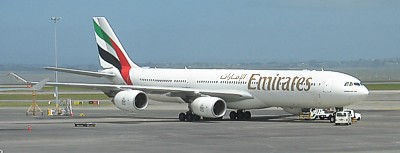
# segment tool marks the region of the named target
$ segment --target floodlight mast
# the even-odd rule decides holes
[[[58,65],[58,59],[57,42],[57,29],[56,25],[57,21],[61,19],[61,17],[53,16],[55,17],[51,17],[51,20],[55,21],[54,22],[54,42],[55,58],[55,66],[57,69]],[[58,91],[58,86],[55,86],[55,101],[56,99],[55,103],[58,104],[59,100]],[[56,70],[55,73],[55,82],[58,83],[58,74]]]

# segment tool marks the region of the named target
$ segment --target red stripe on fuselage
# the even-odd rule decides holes
[[[110,38],[110,42],[112,43],[112,46],[116,52],[118,57],[120,61],[121,67],[121,74],[125,82],[129,85],[133,85],[132,81],[131,81],[129,72],[131,68],[131,67],[127,59],[116,43]]]

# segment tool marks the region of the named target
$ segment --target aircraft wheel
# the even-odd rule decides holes
[[[236,120],[237,118],[237,113],[235,111],[231,111],[229,115],[231,120]]]
[[[191,113],[186,113],[186,121],[188,122],[192,122],[194,118],[194,115]]]
[[[200,121],[201,117],[199,115],[193,114],[193,121]]]
[[[245,111],[244,114],[244,119],[248,120],[251,119],[251,112],[249,111]]]
[[[238,109],[237,116],[237,120],[243,120],[244,118],[244,112],[239,110]]]
[[[186,116],[185,113],[180,113],[179,116],[179,121],[185,121]]]

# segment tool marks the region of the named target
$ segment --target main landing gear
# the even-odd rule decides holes
[[[182,121],[192,122],[193,121],[198,121],[202,118],[198,115],[197,115],[190,111],[185,112],[187,113],[183,113],[183,112],[179,114],[179,120]]]
[[[180,113],[178,119],[179,117],[179,121],[181,121],[184,122],[182,121],[191,122],[200,121],[202,117],[193,113],[194,112],[188,111],[185,113]],[[203,117],[203,120],[212,121],[222,120],[223,117],[217,118],[207,118]]]
[[[231,111],[229,115],[231,120],[247,120],[251,119],[251,113],[250,111],[238,110],[236,111],[238,112],[232,111]]]

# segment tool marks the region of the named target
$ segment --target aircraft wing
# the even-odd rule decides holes
[[[116,76],[114,74],[99,72],[88,71],[82,70],[72,69],[56,67],[45,67],[45,69],[49,70],[62,72],[75,74],[88,76],[97,77],[112,77]]]
[[[46,83],[49,79],[50,78],[46,78],[44,79],[31,87],[27,88],[0,88],[0,91],[18,91],[16,90],[21,91],[36,91],[40,90],[44,87]]]
[[[246,91],[232,90],[212,90],[196,89],[190,88],[168,87],[163,87],[147,86],[125,85],[98,84],[75,83],[62,83],[48,82],[47,85],[54,86],[72,86],[84,88],[98,89],[103,91],[134,90],[140,90],[145,92],[149,94],[165,94],[171,97],[181,97],[192,96],[196,97],[207,96],[213,96],[223,98],[226,102],[231,102],[249,99],[254,99],[253,95]]]

